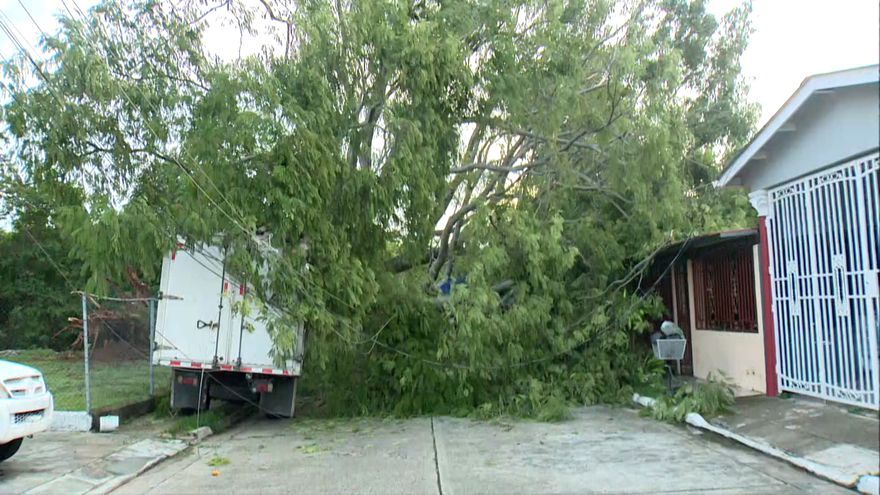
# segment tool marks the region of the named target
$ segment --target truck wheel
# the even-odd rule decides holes
[[[13,456],[19,449],[21,445],[23,440],[22,438],[19,438],[4,444],[0,444],[0,462],[1,462]]]

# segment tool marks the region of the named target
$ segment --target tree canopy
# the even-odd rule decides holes
[[[99,292],[134,268],[155,280],[157,261],[183,236],[190,243],[224,243],[232,259],[231,273],[256,284],[260,295],[282,311],[271,327],[279,359],[295,351],[291,322],[304,321],[307,329],[306,375],[341,411],[389,410],[400,413],[479,411],[533,414],[552,403],[617,400],[654,369],[636,339],[657,311],[656,299],[634,287],[656,248],[694,233],[750,223],[747,201],[739,194],[714,190],[711,184],[725,155],[747,139],[757,114],[746,98],[738,65],[750,32],[747,3],[719,19],[707,12],[705,0],[398,1],[348,2],[258,0],[211,7],[150,1],[104,2],[83,15],[70,11],[59,32],[43,39],[45,60],[18,59],[4,65],[8,102],[2,110],[10,156],[1,169],[6,202],[21,209],[36,198],[45,205],[92,289]],[[205,42],[205,28],[217,14],[235,19],[243,36],[265,45],[255,56],[219,58]],[[252,26],[260,18],[280,29],[277,43]],[[269,256],[254,235],[267,231],[277,255]],[[438,288],[447,280],[449,296]]]

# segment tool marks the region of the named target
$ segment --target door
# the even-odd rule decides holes
[[[770,230],[773,306],[777,340],[780,388],[839,402],[877,409],[880,405],[880,383],[878,379],[878,308],[880,301],[878,289],[878,241],[880,234],[878,223],[878,154],[870,155],[788,184],[771,191],[772,215],[769,219]]]
[[[219,250],[211,248],[185,250],[182,246],[164,259],[160,287],[163,297],[158,304],[156,335],[157,355],[156,360],[171,360],[209,364],[213,361],[220,325],[218,321],[218,303],[221,299],[224,279],[222,261]]]

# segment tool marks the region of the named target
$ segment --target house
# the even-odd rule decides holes
[[[652,284],[663,300],[667,310],[663,318],[673,321],[683,330],[688,343],[681,365],[682,374],[705,379],[720,372],[743,393],[766,393],[765,348],[765,334],[760,294],[758,232],[755,228],[702,235],[666,246],[655,257],[653,265]]]
[[[880,370],[878,348],[880,326],[880,182],[880,98],[878,65],[810,76],[742,150],[729,163],[718,180],[718,187],[745,187],[759,218],[758,283],[755,294],[760,294],[759,327],[765,358],[765,391],[769,396],[785,391],[877,410],[880,406]],[[700,341],[694,331],[693,344],[696,373]]]

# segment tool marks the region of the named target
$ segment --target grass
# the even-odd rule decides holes
[[[175,421],[167,431],[170,434],[176,436],[186,434],[199,427],[208,426],[215,434],[224,430],[227,425],[227,414],[221,409],[213,409],[199,413],[199,415],[193,414],[185,416],[177,416]]]
[[[15,355],[1,357],[3,359],[28,365],[36,368],[42,372],[54,397],[56,410],[85,410],[85,391],[84,368],[82,352],[65,352],[61,353],[44,349],[18,351]],[[149,398],[149,364],[147,359],[133,361],[103,362],[91,362],[90,375],[92,409],[121,406]],[[156,388],[155,395],[168,395],[170,379],[170,368],[157,366],[154,371]]]
[[[215,467],[224,466],[230,464],[230,460],[228,458],[217,455],[215,455],[206,463],[211,467]]]

